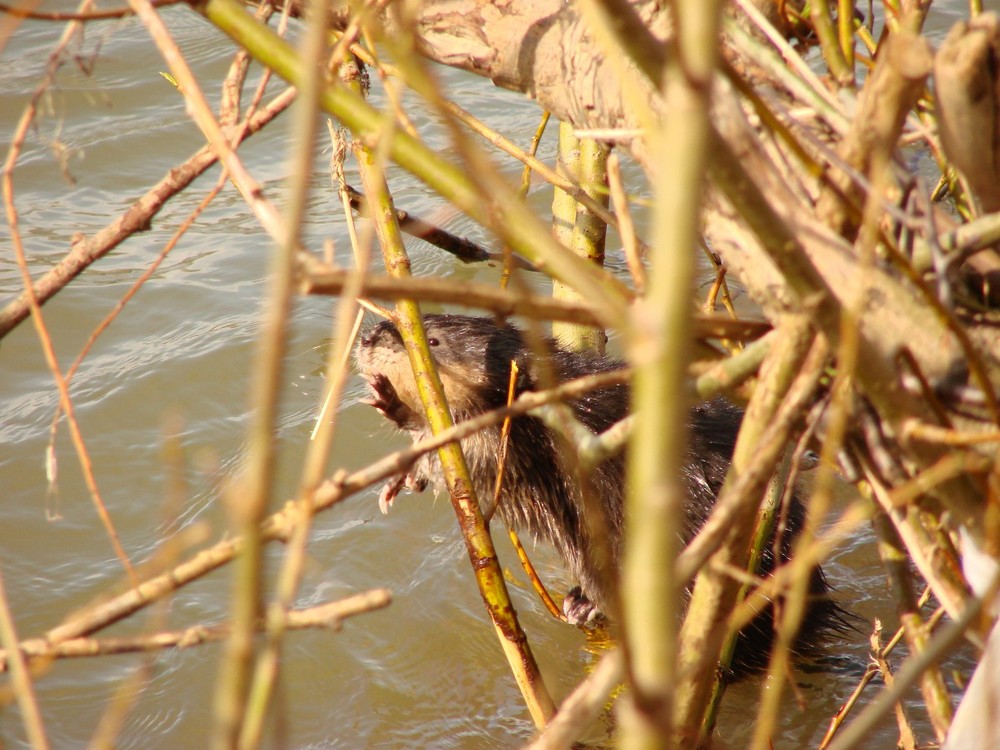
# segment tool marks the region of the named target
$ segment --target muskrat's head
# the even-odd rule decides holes
[[[496,407],[505,402],[511,359],[523,359],[525,350],[518,330],[510,325],[498,326],[492,318],[443,314],[424,316],[423,321],[429,346],[438,368],[447,399],[456,416],[476,414]],[[361,338],[355,357],[359,372],[369,382],[374,398],[368,401],[403,429],[413,429],[424,424],[423,413],[411,365],[398,330],[391,321],[382,321]]]

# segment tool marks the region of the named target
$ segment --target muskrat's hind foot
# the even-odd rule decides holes
[[[594,627],[604,621],[604,615],[583,593],[581,587],[576,586],[567,593],[563,601],[562,608],[568,622],[574,625],[590,627]]]

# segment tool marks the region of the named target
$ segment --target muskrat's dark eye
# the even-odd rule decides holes
[[[440,343],[438,339],[433,337],[431,337],[427,339],[428,345],[431,347],[435,347],[439,346],[439,342]]]

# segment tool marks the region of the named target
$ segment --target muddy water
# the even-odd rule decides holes
[[[307,606],[378,586],[393,590],[393,607],[349,622],[340,633],[304,632],[287,638],[275,747],[510,747],[530,737],[533,730],[479,601],[449,503],[429,495],[403,496],[389,517],[381,517],[371,491],[317,517],[298,605]],[[127,309],[101,338],[73,381],[74,402],[100,489],[129,556],[137,562],[154,554],[177,523],[190,538],[217,539],[227,528],[217,489],[244,457],[249,377],[271,244],[231,186],[218,197]],[[98,232],[154,182],[203,144],[176,94],[158,74],[165,67],[135,20],[92,25],[76,50],[93,71],[66,65],[46,100],[40,126],[30,136],[16,176],[17,205],[32,273],[41,274],[64,254],[74,235]],[[5,586],[21,637],[38,635],[122,580],[122,575],[90,499],[64,424],[56,434],[57,484],[47,486],[44,457],[57,396],[32,327],[26,323],[1,342],[0,361],[3,407],[0,413],[0,562]],[[207,646],[158,654],[58,662],[36,681],[44,719],[54,748],[83,747],[126,679],[142,685],[121,729],[119,748],[169,748],[204,745],[219,649]],[[131,238],[43,308],[61,366],[66,369],[90,333],[216,180],[215,170],[167,206],[148,231]],[[330,300],[306,299],[296,303],[280,420],[279,498],[291,495],[317,410],[334,311]],[[865,636],[845,639],[824,671],[801,675],[799,700],[787,700],[777,747],[810,745],[853,688],[865,664]],[[518,610],[556,698],[564,696],[593,661],[582,633],[548,619],[515,571],[512,588]],[[19,27],[0,57],[0,131],[9,135],[62,27],[28,21]],[[827,569],[844,604],[867,620],[876,615],[893,625],[886,589],[866,534],[842,548]],[[451,96],[517,142],[527,143],[539,114],[531,102],[454,71],[441,71]],[[363,387],[350,381],[330,468],[358,468],[404,440],[392,434],[372,410],[357,403]],[[188,587],[170,602],[169,611],[140,616],[110,633],[218,622],[227,614],[229,576],[221,571]],[[163,13],[212,97],[227,63],[231,45],[193,13],[179,6]],[[240,148],[244,161],[280,207],[288,152],[287,123],[279,122]],[[344,259],[348,249],[344,220],[330,189],[324,154],[318,158],[306,242],[316,249],[329,239]],[[488,238],[464,218],[454,219],[426,189],[394,170],[391,177],[399,205],[483,242]],[[748,683],[731,690],[719,725],[727,746],[745,745],[760,685]],[[410,244],[419,274],[493,282],[496,268],[461,266],[419,242]],[[170,478],[162,447],[169,431],[178,431],[184,450],[185,499],[179,508],[167,501]],[[21,287],[6,226],[0,259],[0,299],[6,303]],[[0,739],[7,748],[25,744],[19,713],[10,705],[0,715]],[[558,591],[568,586],[555,555],[539,547],[536,562]],[[446,143],[418,112],[418,124],[441,149]],[[891,747],[896,732],[888,725],[874,746]],[[504,563],[516,562],[507,544],[499,542]],[[268,551],[273,572],[283,550]],[[541,149],[548,159],[554,147],[551,135]],[[591,732],[599,740],[608,730],[602,724]]]

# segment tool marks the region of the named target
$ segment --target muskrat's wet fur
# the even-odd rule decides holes
[[[593,497],[598,498],[604,517],[594,527],[600,529],[610,562],[610,570],[602,572],[583,510],[583,502],[572,471],[564,459],[565,445],[541,420],[526,416],[512,420],[498,512],[508,526],[547,540],[561,553],[580,590],[571,591],[564,606],[573,621],[586,621],[598,610],[606,610],[610,599],[609,587],[622,556],[624,529],[624,459],[621,455],[604,462],[593,472],[589,487]],[[545,373],[558,381],[620,369],[623,363],[597,354],[566,351],[547,339],[544,363],[531,354],[520,330],[511,324],[498,326],[492,318],[452,315],[424,316],[426,335],[456,422],[505,405],[512,359],[519,365],[517,393],[535,389]],[[741,410],[720,397],[692,408],[689,423],[689,446],[683,474],[687,488],[685,541],[693,536],[709,516],[728,469],[742,417]],[[415,440],[431,435],[405,349],[395,325],[382,321],[364,337],[356,352],[357,367],[371,387],[373,397],[369,402]],[[493,496],[500,444],[500,426],[494,426],[461,441],[479,502],[488,502]],[[568,403],[578,419],[597,434],[628,415],[629,388],[619,385],[593,391]],[[796,650],[805,654],[830,628],[838,629],[843,622],[840,609],[829,600],[823,574],[816,568],[811,579],[811,604]],[[764,666],[773,636],[770,607],[741,633],[733,662],[735,673]],[[422,490],[429,480],[444,486],[436,454],[429,454],[407,474],[387,483],[380,501],[384,509],[403,486]],[[783,560],[804,519],[803,507],[794,499],[789,507],[782,547]],[[765,576],[775,568],[773,544],[768,544],[759,571]]]

